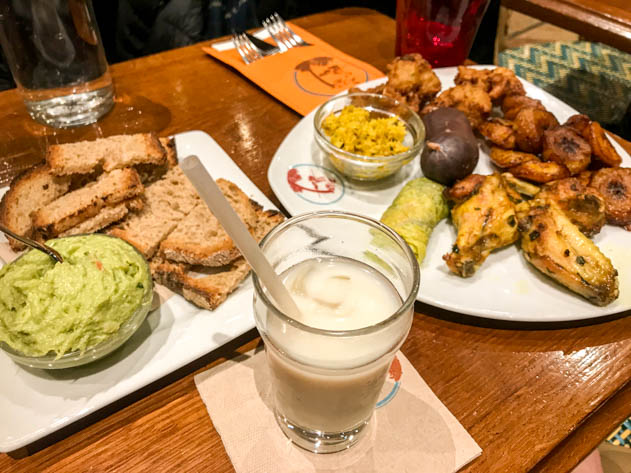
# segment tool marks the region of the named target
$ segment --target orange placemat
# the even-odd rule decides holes
[[[292,48],[285,52],[266,57],[250,64],[246,65],[234,47],[227,49],[217,47],[218,42],[202,48],[205,52],[236,69],[271,95],[304,116],[327,99],[355,85],[384,76],[382,72],[370,65],[347,55],[294,24],[290,24],[291,28],[306,41],[312,45]]]

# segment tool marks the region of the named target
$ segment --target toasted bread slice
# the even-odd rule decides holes
[[[144,207],[144,200],[140,197],[134,197],[114,205],[104,207],[98,214],[59,234],[61,237],[80,234],[87,234],[96,232],[112,224],[121,220],[131,211],[138,212]]]
[[[158,166],[151,163],[142,163],[135,166],[134,167],[140,175],[141,179],[144,184],[149,184],[154,182],[161,178],[170,168],[172,168],[178,164],[177,154],[175,146],[175,140],[171,137],[162,137],[158,139],[160,143],[166,151],[166,159],[164,164]]]
[[[195,265],[213,266],[224,266],[239,257],[240,253],[217,219],[206,206],[202,204],[195,207],[191,213],[179,223],[172,233],[161,243],[160,248],[161,253],[166,259],[176,262],[182,262]],[[257,212],[261,209],[260,205],[252,200],[237,186],[233,183],[224,179],[218,179],[217,184],[245,225],[253,232],[256,226],[258,218]]]
[[[58,177],[52,174],[47,165],[40,165],[17,177],[11,184],[9,189],[4,195],[0,203],[0,221],[11,230],[20,235],[31,237],[33,233],[33,226],[31,218],[32,213],[63,195],[70,189],[71,183],[70,177]],[[12,248],[17,251],[24,248],[23,244],[12,239],[8,239]]]
[[[184,217],[190,213],[200,200],[194,188],[178,166],[168,171],[163,178],[146,187],[145,194],[145,206],[140,212],[128,215],[122,222],[108,229],[106,233],[122,238],[134,246],[148,259],[154,255],[160,244]]]
[[[213,310],[225,300],[231,292],[233,292],[246,277],[250,271],[250,267],[243,257],[239,257],[227,266],[210,268],[203,266],[194,266],[183,263],[176,263],[157,257],[151,261],[152,275],[157,282],[180,294],[185,298],[198,306],[206,309]],[[259,207],[257,211],[258,219],[253,236],[259,241],[273,228],[285,218],[279,212],[270,210],[264,211]]]
[[[167,159],[167,164],[169,168],[175,167],[178,163],[178,159],[177,152],[175,144],[175,139],[172,137],[160,137],[159,140],[160,143],[165,150]]]
[[[101,168],[105,172],[143,164],[149,164],[157,166],[164,166],[167,161],[167,154],[154,132],[128,135],[117,135],[90,141],[84,141],[50,146],[47,151],[46,159],[53,174],[60,176],[75,174],[86,174],[94,172]]]
[[[136,171],[131,168],[126,168],[112,171],[101,175],[96,181],[92,182],[81,188],[66,194],[41,208],[33,214],[33,224],[37,231],[46,239],[57,236],[61,233],[98,214],[104,207],[113,205],[141,194],[144,188]]]

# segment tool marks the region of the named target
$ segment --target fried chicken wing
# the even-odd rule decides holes
[[[515,135],[511,121],[496,117],[493,117],[484,122],[478,127],[478,131],[490,142],[495,145],[505,149],[515,149]]]
[[[523,180],[517,178],[509,172],[501,173],[502,178],[510,198],[511,193],[520,197],[517,199],[512,199],[514,203],[519,203],[523,200],[529,200],[531,199],[540,192],[541,188],[538,186]]]
[[[545,108],[539,100],[528,97],[524,95],[511,95],[504,98],[501,107],[505,119],[510,120],[514,120],[520,110],[524,108],[535,108],[541,110],[545,110]]]
[[[537,198],[531,201],[526,201],[516,207],[521,246],[525,259],[543,273],[597,305],[604,306],[615,300],[619,296],[617,273],[611,262],[590,239],[583,234],[554,203],[544,199]]]
[[[457,67],[458,72],[454,79],[454,83],[457,85],[469,84],[483,89],[488,92],[491,86],[490,79],[491,69],[477,69],[461,65]]]
[[[516,148],[521,151],[538,154],[542,151],[543,134],[545,130],[560,126],[554,115],[547,111],[535,108],[523,108],[516,115],[514,121],[514,126],[516,142]]]
[[[570,127],[566,126],[562,126],[544,131],[542,146],[542,159],[545,161],[552,161],[563,165],[569,170],[571,175],[575,175],[587,169],[591,160],[592,151],[590,145]]]
[[[593,174],[590,185],[598,191],[603,196],[605,203],[607,223],[622,226],[627,230],[631,231],[631,168],[602,168]]]
[[[483,89],[467,84],[455,86],[442,92],[431,102],[422,109],[420,113],[424,115],[439,108],[446,107],[451,107],[456,108],[466,115],[473,129],[476,129],[489,116],[492,106],[490,97]]]
[[[451,252],[442,257],[451,271],[462,277],[471,277],[493,250],[498,249],[511,244],[517,240],[518,236],[514,206],[507,193],[500,175],[498,173],[488,176],[471,175],[458,183],[446,193],[448,200],[457,202],[451,211],[451,218],[457,230],[457,238]],[[471,192],[467,197],[466,193],[467,189]]]
[[[606,222],[605,211],[605,202],[602,195],[595,189],[588,186],[577,177],[572,177],[556,181],[544,185],[537,197],[553,201],[564,213],[579,229],[583,233],[587,236],[592,236],[598,233]]]

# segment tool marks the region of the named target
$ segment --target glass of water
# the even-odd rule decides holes
[[[114,93],[111,79],[92,5],[91,0],[0,0],[0,40],[14,79],[23,96],[27,110],[34,120],[53,127],[72,127],[95,122],[112,108]]]

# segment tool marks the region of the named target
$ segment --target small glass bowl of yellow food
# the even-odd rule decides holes
[[[419,116],[407,106],[394,99],[380,94],[358,92],[334,97],[323,104],[317,109],[314,119],[314,134],[316,142],[335,168],[344,175],[352,179],[367,181],[382,179],[393,174],[419,154],[425,139],[425,128]]]
[[[153,297],[152,279],[147,261],[133,246],[121,239],[101,234],[71,236],[50,240],[46,243],[58,251],[64,259],[64,263],[58,263],[41,251],[31,250],[0,269],[0,348],[17,363],[35,368],[54,369],[75,367],[98,360],[117,349],[137,331],[149,312]]]

